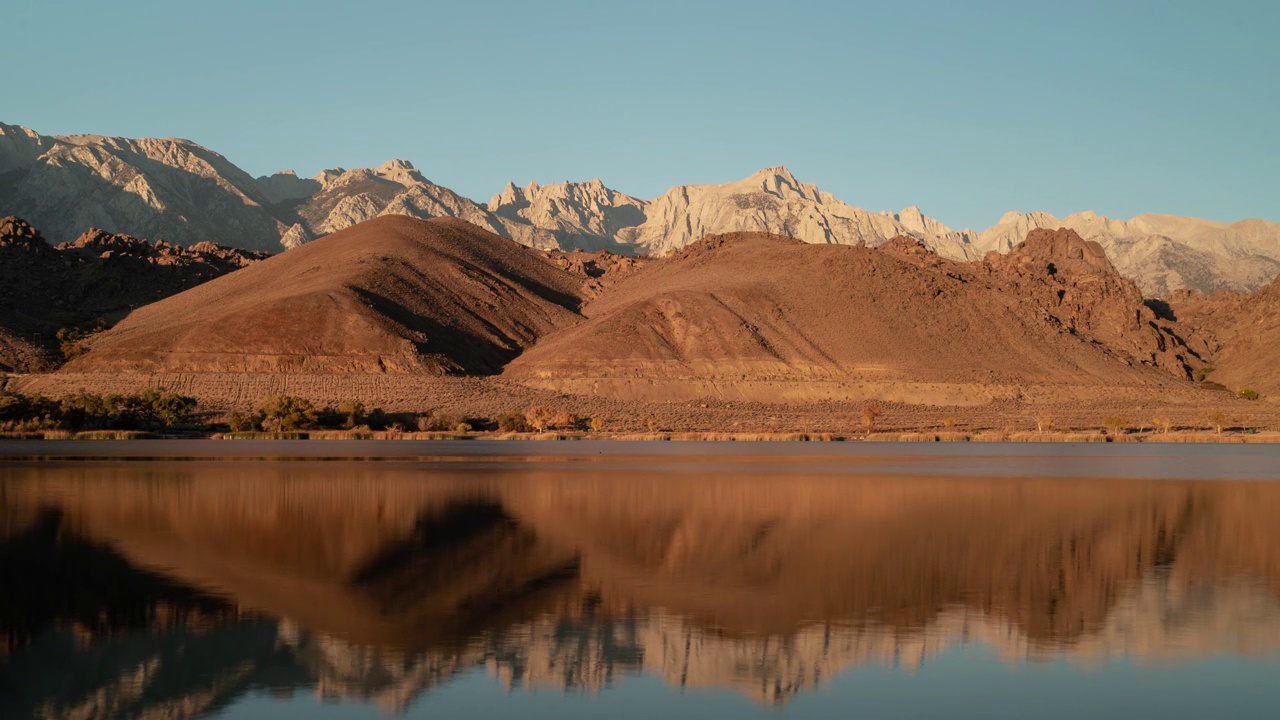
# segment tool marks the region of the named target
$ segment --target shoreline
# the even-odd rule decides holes
[[[648,442],[776,442],[925,444],[946,443],[1092,443],[1207,444],[1280,444],[1280,432],[1268,431],[1252,433],[1230,432],[1217,433],[1209,432],[1132,433],[1113,435],[1099,433],[975,432],[887,432],[870,434],[798,433],[659,432],[646,433],[556,432],[528,433],[496,432],[449,433],[445,432],[347,431],[321,430],[292,432],[188,433],[164,433],[133,431],[92,431],[76,432],[54,430],[46,431],[0,433],[0,450],[6,442],[34,441],[45,442],[89,441],[184,441],[199,440],[222,441],[440,441],[463,442],[490,441],[582,442],[587,441]]]

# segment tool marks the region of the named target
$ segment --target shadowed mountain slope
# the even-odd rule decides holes
[[[89,353],[65,366],[70,371],[180,371],[425,373],[492,373],[547,331],[576,322],[583,280],[557,267],[542,254],[452,217],[427,221],[391,215],[363,223],[214,282],[141,309],[95,340]]]
[[[1260,290],[1247,294],[1221,292],[1213,295],[1181,294],[1174,298],[1171,305],[1179,321],[1192,328],[1196,340],[1207,345],[1212,368],[1208,378],[1234,391],[1251,389],[1273,398],[1280,394],[1280,278]]]
[[[92,228],[70,243],[50,246],[37,229],[18,217],[0,218],[0,371],[30,372],[50,369],[62,360],[56,333],[62,328],[89,327],[100,321],[113,322],[131,309],[177,293],[265,258],[266,254],[223,247],[205,242],[182,248],[162,241],[151,242]]]

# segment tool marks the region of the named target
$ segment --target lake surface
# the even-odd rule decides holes
[[[1181,445],[752,443],[133,441],[0,443],[0,718],[451,718],[749,717],[988,718],[1280,717],[1280,446]]]

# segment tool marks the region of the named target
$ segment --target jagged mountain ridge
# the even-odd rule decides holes
[[[812,184],[800,182],[785,166],[764,169],[740,181],[719,185],[690,185],[675,187],[649,205],[646,221],[642,224],[622,231],[618,238],[646,253],[660,255],[682,248],[711,233],[762,232],[791,236],[809,243],[854,245],[863,244],[874,246],[900,235],[916,236],[944,257],[964,260],[977,258],[968,246],[968,234],[954,232],[942,224],[921,214],[918,208],[908,208],[897,214],[873,213],[850,206]]]
[[[872,212],[851,206],[812,184],[801,182],[784,166],[766,168],[742,180],[716,185],[679,185],[651,202],[612,190],[598,180],[518,187],[511,182],[484,206],[431,181],[405,160],[391,160],[376,168],[328,169],[307,180],[287,171],[254,179],[222,156],[186,139],[117,139],[95,135],[46,136],[19,126],[0,124],[0,212],[20,215],[40,227],[53,242],[71,240],[88,226],[187,245],[202,240],[253,250],[285,250],[380,215],[405,215],[422,219],[453,215],[520,243],[544,249],[607,250],[627,254],[663,254],[688,245],[706,234],[749,231],[788,235],[812,243],[878,245],[902,234],[918,239],[947,259],[978,260],[991,250],[1007,252],[1033,229],[1067,227],[1102,245],[1122,274],[1135,280],[1147,296],[1165,296],[1180,289],[1253,291],[1280,274],[1280,224],[1259,220],[1224,223],[1165,215],[1140,215],[1126,222],[1082,211],[1060,219],[1046,212],[1009,213],[986,231],[954,230],[912,206],[895,213]]]
[[[188,140],[147,138],[136,140],[89,135],[55,137],[0,123],[0,207],[6,215],[19,215],[41,229],[53,243],[72,240],[89,227],[187,245],[207,240],[248,250],[280,250],[279,238],[285,229],[266,207],[271,202],[255,180],[222,156]]]

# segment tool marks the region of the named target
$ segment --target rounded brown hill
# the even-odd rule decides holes
[[[390,215],[362,223],[136,311],[93,342],[90,352],[65,366],[68,372],[148,372],[152,371],[478,373],[495,372],[543,333],[577,321],[582,279],[557,267],[539,253],[452,217],[425,220]]]
[[[955,263],[930,255],[917,259],[894,244],[889,252],[861,247],[809,244],[763,233],[714,235],[665,260],[654,262],[583,309],[589,320],[549,335],[507,367],[506,375],[545,383],[594,378],[777,380],[842,379],[954,383],[1170,384],[1174,380],[1160,365],[1169,347],[1147,323],[1149,313],[1131,282],[1121,280],[1104,257],[1086,256],[1089,246],[1075,235],[1035,237],[998,263]]]

